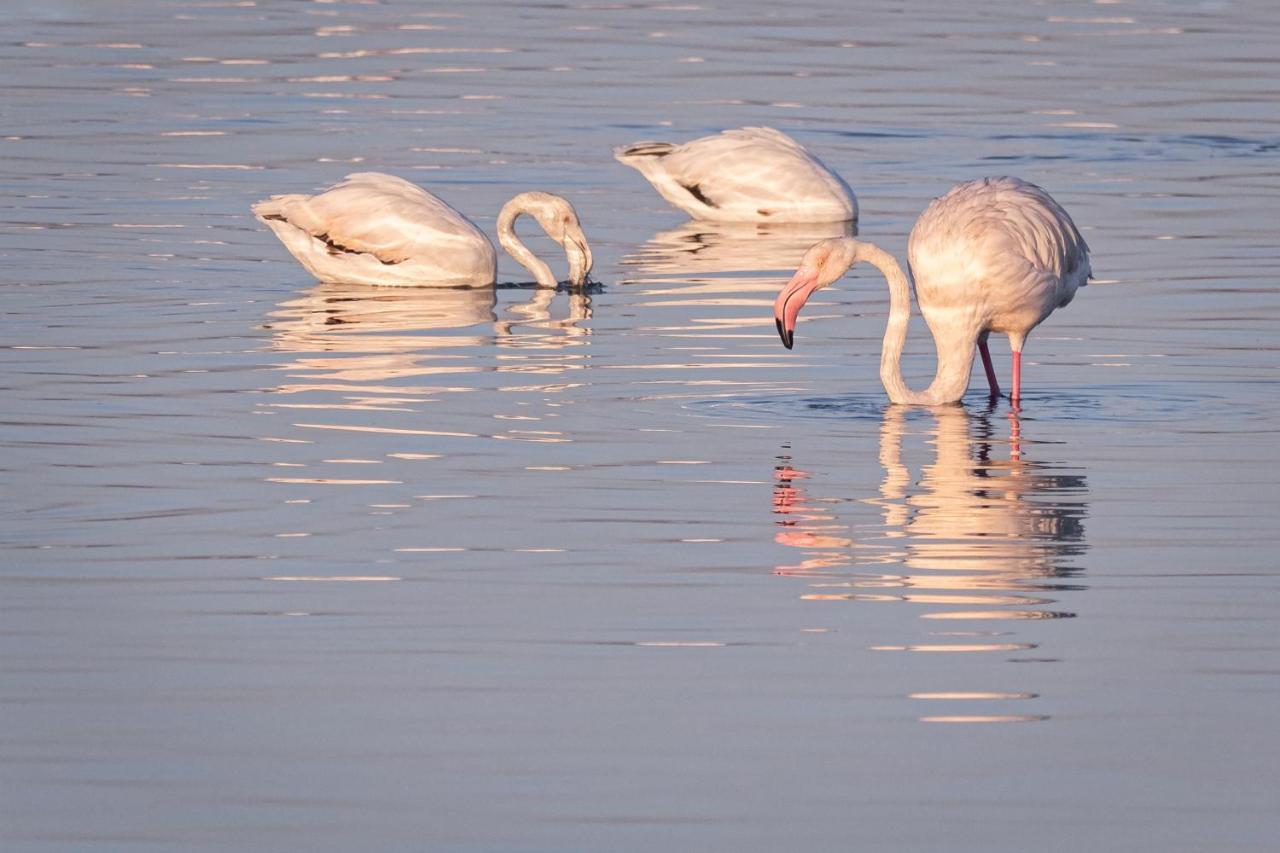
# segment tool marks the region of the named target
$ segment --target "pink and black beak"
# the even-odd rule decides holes
[[[783,345],[788,349],[792,349],[794,342],[794,333],[798,314],[805,303],[818,287],[818,273],[802,267],[782,290],[775,301],[774,308],[776,326]]]

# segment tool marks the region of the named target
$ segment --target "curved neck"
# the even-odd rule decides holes
[[[547,264],[535,256],[520,240],[514,230],[514,222],[521,214],[526,212],[517,198],[505,203],[497,218],[496,228],[500,245],[509,255],[529,271],[540,286],[547,287],[556,287],[558,282]]]
[[[931,329],[934,335],[937,358],[937,366],[934,379],[924,391],[913,391],[907,386],[901,372],[901,360],[911,314],[911,283],[893,256],[871,243],[857,241],[856,258],[874,264],[886,278],[890,293],[890,311],[882,347],[880,377],[892,403],[934,405],[959,401],[967,388],[978,334],[967,329]]]

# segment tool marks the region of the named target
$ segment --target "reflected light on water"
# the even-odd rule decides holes
[[[819,223],[720,223],[701,221],[689,221],[677,227],[660,232],[620,262],[641,275],[681,276],[733,272],[792,272],[808,248],[821,239],[857,235],[856,224],[851,222]]]
[[[961,723],[1007,723],[1044,721],[1050,718],[1046,715],[1005,715],[947,715],[923,716],[918,719],[922,722]]]
[[[1125,837],[1162,849],[1267,848],[1280,831],[1271,787],[1277,603],[1275,499],[1276,246],[1278,17],[1260,3],[920,4],[804,5],[752,2],[424,3],[68,0],[6,4],[4,150],[5,376],[4,747],[0,850],[239,849],[661,849],[986,850],[1054,845],[1106,850]],[[644,137],[684,139],[745,123],[778,126],[821,155],[868,203],[862,226],[899,255],[922,205],[961,178],[1016,173],[1048,188],[1078,219],[1103,275],[1034,337],[1019,456],[1009,420],[972,409],[956,431],[925,410],[887,422],[873,364],[887,303],[880,278],[860,273],[810,306],[827,330],[790,354],[777,343],[769,307],[807,245],[832,232],[688,223],[609,150]],[[270,192],[323,186],[359,169],[401,174],[476,212],[490,234],[500,205],[521,189],[558,189],[579,207],[597,255],[598,292],[539,291],[512,284],[462,292],[313,285],[247,207]],[[925,376],[933,350],[912,333],[906,372]],[[1055,730],[989,726],[1052,716]],[[959,651],[958,647],[1034,643],[1036,650]],[[537,234],[530,247],[554,261],[554,241]]]
[[[396,288],[346,284],[322,283],[280,304],[267,323],[275,349],[300,353],[334,353],[338,358],[312,357],[296,365],[308,370],[334,370],[338,377],[366,381],[479,369],[474,367],[424,365],[425,361],[453,356],[423,352],[495,345],[517,348],[555,347],[578,344],[591,330],[578,324],[592,317],[591,297],[585,289],[572,289],[568,295],[567,317],[552,320],[551,307],[559,291],[551,288],[532,288],[528,300],[506,307],[507,318],[497,316],[497,287],[465,288]],[[432,334],[440,330],[469,329],[490,325],[492,334],[444,335]]]
[[[990,410],[976,415],[959,406],[940,407],[924,412],[889,405],[881,420],[879,458],[882,475],[878,495],[852,498],[855,506],[875,507],[879,518],[854,524],[840,516],[852,504],[810,497],[810,491],[823,472],[801,470],[788,452],[777,458],[772,510],[778,517],[774,541],[802,551],[804,560],[775,568],[778,575],[807,579],[810,591],[800,595],[806,601],[894,602],[928,606],[921,619],[1023,623],[1072,617],[1072,613],[1047,608],[1056,600],[1045,595],[1084,588],[1068,579],[1078,572],[1073,561],[1085,553],[1084,522],[1087,488],[1083,472],[1036,459],[1043,447],[1029,440],[1016,413],[1001,416]],[[1019,652],[1037,648],[1038,642],[1011,641],[875,643],[870,650],[934,653]],[[914,692],[913,698],[1030,698],[1031,694],[974,690]],[[908,463],[908,439],[922,432],[927,460],[915,478]],[[1022,721],[1043,716],[929,716],[928,721]],[[932,632],[930,637],[991,637],[989,632]]]
[[[274,349],[297,354],[279,367],[290,379],[269,389],[273,398],[259,407],[265,411],[316,410],[417,415],[449,395],[475,391],[474,383],[422,385],[416,380],[465,373],[519,373],[556,374],[584,367],[584,356],[570,351],[586,343],[592,330],[581,324],[592,317],[591,297],[585,288],[571,289],[567,296],[567,317],[552,319],[552,310],[560,292],[553,288],[533,288],[524,299],[499,309],[499,290],[524,294],[522,287],[418,288],[321,283],[279,304],[266,323]],[[490,436],[462,431],[348,422],[344,423],[294,423],[298,429],[460,438],[486,437],[545,442],[566,441],[555,431],[516,429]],[[535,413],[495,414],[497,419],[540,421]],[[395,452],[386,455],[395,458],[433,459],[440,454]],[[490,346],[493,358],[486,363],[473,354]],[[545,386],[513,386],[506,391],[550,390]],[[438,334],[453,330],[467,330],[461,334]],[[337,482],[320,478],[308,482]]]

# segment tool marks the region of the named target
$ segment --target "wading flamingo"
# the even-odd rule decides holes
[[[696,219],[723,222],[827,222],[856,221],[859,211],[854,193],[844,181],[796,141],[771,127],[749,127],[725,131],[682,144],[644,141],[614,150],[616,159],[640,172],[667,201]]]
[[[890,313],[881,353],[881,379],[892,403],[935,405],[958,401],[968,387],[975,347],[981,354],[992,396],[1000,393],[987,345],[990,332],[1007,333],[1012,351],[1012,401],[1019,401],[1021,388],[1021,354],[1027,334],[1057,308],[1067,305],[1091,275],[1088,248],[1068,214],[1042,188],[1013,177],[995,177],[959,184],[931,203],[913,226],[908,243],[908,258],[919,308],[934,338],[937,352],[936,376],[924,391],[911,391],[903,380],[900,363],[910,315],[912,281],[890,254],[871,243],[849,238],[826,239],[809,248],[794,276],[777,297],[773,312],[783,344],[791,349],[798,312],[813,292],[834,282],[861,259],[872,263],[886,278],[890,292]]]
[[[381,173],[354,173],[319,195],[277,195],[251,206],[256,216],[271,228],[294,257],[321,282],[407,286],[484,286],[496,282],[496,251],[486,236],[468,219],[431,193],[401,178]],[[558,282],[548,266],[525,247],[514,232],[514,221],[522,214],[530,214],[551,238],[563,246],[568,256],[570,284],[583,285],[592,264],[591,253],[574,207],[562,197],[542,192],[525,192],[505,203],[495,223],[500,244],[514,259],[531,272],[539,285],[553,287]]]

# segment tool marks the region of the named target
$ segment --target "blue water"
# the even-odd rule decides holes
[[[24,4],[7,15],[0,138],[4,490],[0,491],[0,847],[7,851],[266,850],[614,851],[1273,850],[1280,841],[1277,471],[1280,118],[1274,109],[1280,22],[1266,3],[1034,5],[646,4],[103,2]],[[962,406],[933,411],[888,407],[876,375],[888,299],[880,278],[861,267],[810,303],[793,353],[778,344],[769,305],[818,228],[762,229],[689,223],[609,154],[612,146],[754,124],[777,126],[812,148],[859,192],[862,235],[902,257],[909,226],[928,201],[961,179],[1011,172],[1045,186],[1072,214],[1092,248],[1096,280],[1030,337],[1020,414],[974,390]],[[571,197],[594,247],[596,287],[540,292],[505,258],[494,290],[399,290],[314,284],[247,208],[268,193],[320,189],[354,170],[386,170],[427,185],[492,233],[494,214],[511,194],[536,187]],[[932,351],[919,322],[908,343],[907,378],[921,386],[932,372]],[[564,269],[551,241],[532,234],[529,245]],[[1008,377],[1006,344],[992,341],[998,369]]]

